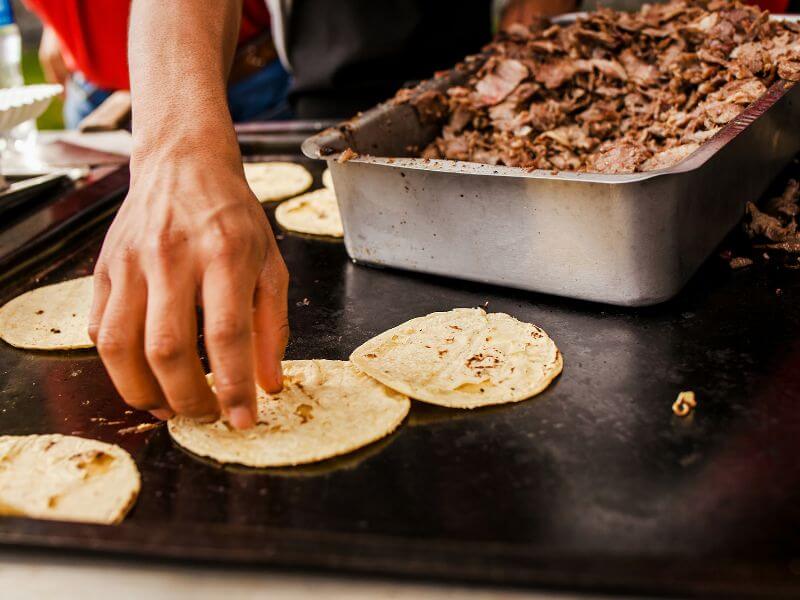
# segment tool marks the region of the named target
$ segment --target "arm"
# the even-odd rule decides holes
[[[528,25],[538,17],[552,17],[561,14],[571,12],[577,10],[578,3],[577,0],[510,0],[504,8],[500,21],[500,29],[504,30],[514,23],[520,23],[524,25]]]
[[[60,43],[56,35],[51,28],[45,25],[43,29],[38,54],[46,82],[64,85],[69,76],[69,71],[65,63],[61,52]]]
[[[226,103],[226,79],[234,51],[242,2],[213,0],[134,0],[131,13],[130,60],[134,145],[129,193],[107,235],[95,271],[95,294],[89,331],[114,383],[128,404],[165,419],[175,413],[208,420],[225,413],[236,428],[252,426],[255,415],[255,378],[268,391],[279,391],[282,384],[280,362],[288,335],[286,299],[288,276],[265,215],[245,181],[237,141]],[[196,303],[203,307],[205,342],[215,379],[216,396],[209,391],[197,352]]]

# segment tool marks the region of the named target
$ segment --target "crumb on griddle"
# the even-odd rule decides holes
[[[680,417],[686,417],[696,408],[697,403],[694,391],[681,391],[672,406],[672,410],[674,414]]]
[[[735,270],[751,266],[755,262],[751,259],[746,257],[735,257],[730,259],[729,264],[730,267]]]
[[[157,428],[162,426],[165,422],[152,422],[150,423],[144,423],[131,427],[120,429],[116,432],[121,435],[136,434],[143,433]]]

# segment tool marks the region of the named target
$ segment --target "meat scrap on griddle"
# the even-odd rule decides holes
[[[678,0],[663,4],[645,5],[635,14],[600,9],[573,23],[563,26],[542,22],[530,28],[514,26],[484,49],[487,59],[465,85],[450,88],[445,94],[427,91],[418,104],[427,121],[437,117],[443,125],[440,135],[421,153],[423,157],[462,160],[535,169],[624,173],[665,168],[684,159],[758,98],[778,79],[800,81],[800,23],[771,21],[767,12],[729,0]],[[406,90],[401,100],[415,102]]]
[[[732,234],[720,253],[721,257],[734,269],[741,268],[766,261],[792,269],[800,269],[800,223],[797,218],[800,214],[800,182],[795,179],[783,179],[785,187],[780,195],[758,202],[748,202],[740,229]],[[793,171],[797,172],[796,163]]]

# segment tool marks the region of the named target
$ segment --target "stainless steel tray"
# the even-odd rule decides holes
[[[800,151],[800,87],[778,81],[762,97],[685,160],[665,170],[617,175],[538,171],[457,161],[408,158],[411,147],[422,147],[434,138],[438,128],[422,123],[411,105],[387,102],[335,128],[321,132],[303,143],[306,156],[328,160],[340,205],[348,254],[356,262],[404,269],[631,307],[651,305],[673,298],[741,217],[746,201],[757,199],[786,164]],[[466,78],[469,69],[456,70],[421,85],[417,90],[444,89]],[[359,156],[341,164],[336,160],[345,148],[353,148]]]

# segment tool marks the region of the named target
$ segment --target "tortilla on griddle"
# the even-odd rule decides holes
[[[262,163],[244,163],[244,171],[248,184],[256,197],[261,203],[282,200],[297,195],[307,190],[313,184],[313,179],[310,173],[302,166],[294,163],[284,162],[264,162]]]
[[[315,360],[283,361],[284,389],[278,394],[271,395],[259,389],[257,394],[258,410],[257,424],[249,430],[235,430],[223,419],[206,424],[178,415],[168,422],[169,433],[178,444],[192,453],[224,463],[231,463],[255,467],[271,467],[292,466],[320,461],[356,450],[388,435],[397,428],[409,412],[410,402],[408,398],[384,386],[355,368],[347,361]],[[209,383],[213,385],[213,376],[209,374]]]
[[[326,169],[322,175],[322,182],[324,187],[334,192],[335,192],[333,183],[332,176],[330,169]]]
[[[0,436],[0,515],[92,523],[111,524],[120,522],[134,504],[140,490],[140,477],[137,467],[128,453],[118,446],[94,440],[56,434],[20,436]]]
[[[90,348],[94,345],[88,334],[88,324],[93,294],[93,276],[87,276],[56,284],[40,287],[25,293],[11,300],[0,309],[0,338],[15,347],[38,350],[62,350]]]
[[[278,223],[288,231],[333,237],[343,237],[343,227],[337,201],[334,192],[327,188],[323,188],[302,195],[284,202],[278,206],[275,212],[275,217]]]
[[[524,400],[542,392],[562,370],[564,360],[554,342],[537,326],[519,321],[504,313],[487,313],[481,308],[460,308],[445,312],[440,312],[413,319],[387,331],[366,342],[352,353],[350,359],[357,367],[387,386],[420,401],[452,408],[474,408]]]

